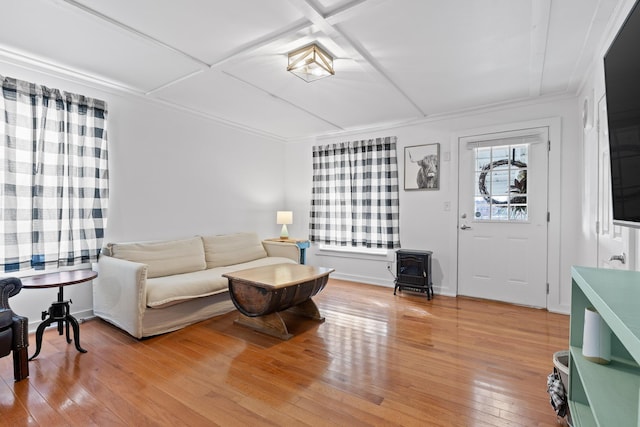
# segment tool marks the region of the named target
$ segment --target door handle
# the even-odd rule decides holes
[[[619,261],[624,265],[626,262],[626,255],[624,252],[620,255],[615,255],[611,256],[610,261]]]
[[[459,228],[462,230],[466,230],[471,229],[471,227],[466,225],[463,225]]]

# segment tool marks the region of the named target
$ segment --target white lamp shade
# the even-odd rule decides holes
[[[292,224],[293,215],[292,211],[277,211],[277,224],[281,225],[286,224]]]

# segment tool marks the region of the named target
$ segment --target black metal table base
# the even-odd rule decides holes
[[[63,291],[61,286],[58,293],[58,301],[53,302],[48,311],[42,312],[42,318],[43,322],[39,325],[36,331],[36,351],[29,359],[30,361],[36,358],[40,352],[41,348],[44,329],[57,321],[57,328],[60,336],[66,332],[66,340],[68,344],[72,342],[70,337],[69,324],[73,329],[73,339],[76,349],[82,353],[88,352],[80,346],[80,337],[79,324],[76,318],[70,314],[70,309],[69,304],[73,302],[71,300],[63,301]]]

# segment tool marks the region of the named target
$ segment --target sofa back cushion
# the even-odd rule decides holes
[[[192,272],[206,269],[205,253],[201,237],[197,236],[189,239],[155,242],[112,244],[108,244],[108,251],[112,257],[147,264],[148,268],[147,277],[152,278]]]
[[[231,265],[247,262],[258,259],[267,257],[267,254],[257,234],[245,232],[225,235],[207,236],[203,238],[206,262],[207,268],[221,267]]]

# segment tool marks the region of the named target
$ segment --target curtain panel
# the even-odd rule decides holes
[[[76,265],[96,261],[102,244],[106,222],[108,194],[108,158],[106,125],[108,105],[103,101],[1,76],[2,96],[0,100],[0,134],[2,145],[0,152],[0,237],[3,243],[0,247],[0,269],[5,272],[29,269],[42,269]]]
[[[398,173],[396,148],[397,138],[393,137],[380,138],[340,143],[313,147],[313,180],[310,219],[310,241],[315,242],[343,246],[392,249],[400,247],[399,230],[399,218]]]

